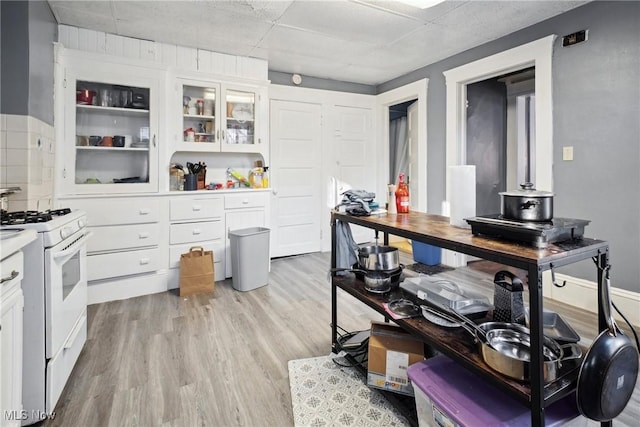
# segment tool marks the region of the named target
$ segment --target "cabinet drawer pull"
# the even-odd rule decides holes
[[[139,239],[145,239],[149,237],[149,233],[147,232],[141,232],[143,233],[139,233]]]
[[[193,229],[192,233],[193,235],[197,235],[201,234],[201,230],[199,229]]]
[[[142,258],[139,260],[139,264],[141,265],[145,265],[149,264],[150,260],[149,258]]]
[[[245,204],[249,204],[249,200],[247,199],[243,199],[242,204],[247,205]]]
[[[193,211],[199,211],[201,210],[201,206],[199,205],[193,205],[192,208]]]
[[[142,215],[148,215],[151,211],[150,209],[146,208],[142,208],[139,210],[139,214]]]
[[[0,283],[2,283],[15,279],[19,274],[19,272],[14,270],[10,273],[10,276],[0,279]]]

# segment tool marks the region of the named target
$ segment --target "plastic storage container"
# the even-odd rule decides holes
[[[420,242],[412,241],[412,249],[413,257],[414,261],[431,266],[438,265],[441,263],[441,248]]]
[[[488,383],[472,372],[446,357],[440,355],[408,367],[408,376],[413,383],[419,427],[436,426],[485,427],[510,426],[508,427],[530,426],[531,421],[530,409],[506,393]],[[574,427],[587,425],[587,419],[580,416],[576,404],[575,395],[573,393],[545,409],[545,426],[569,426]]]
[[[229,232],[232,269],[232,284],[233,288],[239,291],[249,291],[268,284],[268,280],[270,256],[269,249],[270,229],[262,227],[253,227]]]

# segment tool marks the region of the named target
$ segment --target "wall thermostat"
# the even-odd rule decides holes
[[[292,77],[292,82],[296,85],[300,85],[302,81],[302,79],[301,75],[297,74],[293,74]]]

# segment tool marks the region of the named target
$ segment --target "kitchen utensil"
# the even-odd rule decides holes
[[[105,147],[112,147],[113,145],[113,137],[111,136],[104,136],[99,144]]]
[[[516,323],[521,324],[525,324],[525,316],[523,299],[522,295],[523,291],[523,283],[517,276],[509,271],[503,270],[496,273],[494,277],[494,308],[493,317],[494,321]]]
[[[450,317],[438,312],[430,307],[424,305],[420,306],[424,318],[437,325],[445,327],[456,328],[461,326],[461,322],[454,318]]]
[[[395,270],[389,272],[385,271],[358,269],[357,265],[351,268],[332,268],[330,272],[349,271],[355,274],[357,278],[364,281],[366,290],[373,293],[384,293],[389,291],[398,286],[397,278],[401,273],[401,267],[397,273]]]
[[[380,270],[387,271],[396,269],[400,266],[399,259],[399,253],[398,249],[390,246],[371,245],[360,247],[358,251],[358,262],[360,267],[367,270]]]
[[[542,316],[543,330],[543,334],[561,343],[576,343],[580,341],[580,336],[575,331],[558,313],[545,309]],[[529,327],[529,308],[525,306],[525,326]]]
[[[146,97],[143,93],[137,92],[133,92],[132,95],[132,100],[131,105],[133,108],[140,109],[144,109],[148,108],[148,102]]]
[[[501,213],[504,218],[523,221],[532,221],[536,222],[551,221],[553,218],[553,198],[554,194],[552,192],[535,190],[533,183],[523,183],[520,189],[502,192],[499,193],[501,198]]]
[[[117,135],[113,137],[113,146],[116,147],[124,147],[125,145],[125,136],[119,135]]]
[[[410,277],[405,279],[400,285],[402,289],[414,295],[419,299],[451,309],[470,318],[483,318],[492,307],[487,297],[481,294],[462,288],[454,282],[447,280],[434,280],[428,277]]]
[[[113,106],[112,95],[111,91],[108,89],[100,89],[100,106],[105,107],[109,107]]]
[[[525,382],[530,381],[530,329],[518,324],[505,322],[487,322],[477,325],[465,316],[458,313],[454,310],[448,310],[443,307],[432,308],[429,313],[441,317],[445,320],[451,322],[455,320],[460,321],[460,326],[473,336],[478,346],[478,350],[486,364],[495,371],[514,379]],[[555,380],[558,376],[560,369],[565,362],[578,359],[583,355],[579,346],[573,343],[561,345],[550,338],[543,337],[544,374],[543,381],[548,382]]]
[[[579,372],[576,391],[576,397],[579,411],[583,415],[593,420],[600,421],[609,421],[619,415],[625,407],[634,391],[639,369],[638,351],[627,336],[619,329],[612,316],[610,290],[609,265],[603,269],[602,280],[600,287],[601,309],[608,327],[598,335],[587,352]]]
[[[193,191],[197,190],[197,177],[194,173],[189,173],[184,176],[184,190],[187,191]]]
[[[405,317],[414,317],[420,313],[420,307],[418,306],[410,300],[402,298],[401,299],[395,300],[388,303],[388,309],[395,314]]]
[[[96,98],[96,92],[92,90],[84,89],[78,89],[80,90],[76,90],[76,102],[77,104],[86,105],[93,105],[94,103],[94,98]]]

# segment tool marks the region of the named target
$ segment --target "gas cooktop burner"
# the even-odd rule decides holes
[[[41,223],[51,221],[55,217],[66,215],[72,212],[70,208],[61,208],[63,209],[49,210],[43,212],[33,211],[22,211],[8,212],[4,210],[0,212],[0,225],[17,225],[33,223]]]
[[[547,247],[549,243],[553,243],[576,239],[582,239],[584,232],[584,227],[591,222],[588,220],[565,218],[554,218],[550,221],[542,222],[533,222],[504,219],[500,214],[495,214],[464,219],[471,225],[472,234],[477,235],[482,235],[501,238],[512,241],[526,243],[538,248],[543,248]]]

